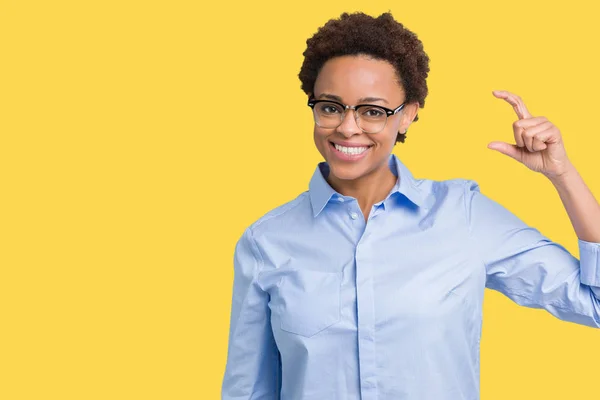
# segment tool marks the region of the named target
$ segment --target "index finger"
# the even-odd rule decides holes
[[[513,108],[520,119],[531,118],[532,116],[527,109],[520,97],[508,91],[497,90],[492,92],[495,97],[503,99],[513,106]]]

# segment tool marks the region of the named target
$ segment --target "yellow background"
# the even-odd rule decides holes
[[[513,108],[490,94],[493,89],[505,89],[521,95],[533,115],[545,115],[562,130],[568,153],[597,198],[600,193],[598,112],[600,84],[598,8],[588,1],[557,2],[395,1],[210,2],[158,1],[0,1],[0,233],[0,399],[218,399],[225,365],[235,243],[245,227],[270,210],[304,191],[320,157],[312,141],[312,119],[297,77],[306,39],[328,20],[345,11],[363,11],[375,16],[390,9],[396,19],[417,33],[431,59],[430,94],[406,141],[394,150],[417,176],[432,179],[468,178],[478,180],[483,191],[577,255],[576,237],[555,190],[544,177],[485,147],[492,140],[512,141]],[[486,291],[481,359],[481,391],[483,400],[600,398],[599,387],[600,331],[561,321],[542,311],[522,308],[496,292]],[[265,120],[264,109],[278,114]]]

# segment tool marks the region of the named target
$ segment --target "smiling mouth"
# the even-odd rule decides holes
[[[360,146],[361,147],[356,146],[348,147],[339,145],[334,143],[330,141],[330,146],[335,150],[346,155],[351,156],[355,156],[360,155],[372,147],[374,145]]]

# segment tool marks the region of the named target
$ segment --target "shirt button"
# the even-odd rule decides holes
[[[344,201],[345,200],[341,197],[339,197],[338,196],[337,201],[343,203]]]
[[[358,214],[354,212],[350,213],[350,218],[354,220],[356,220],[358,218]]]

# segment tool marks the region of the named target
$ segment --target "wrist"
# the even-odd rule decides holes
[[[568,159],[563,170],[561,173],[546,177],[556,186],[562,186],[566,183],[572,181],[577,174],[577,171],[573,164]]]

